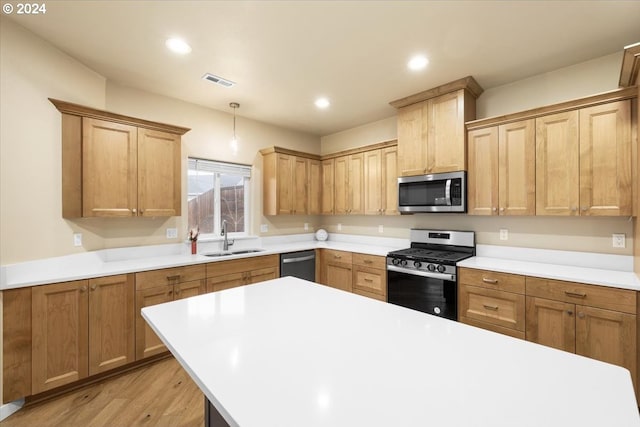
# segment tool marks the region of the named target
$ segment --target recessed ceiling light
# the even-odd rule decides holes
[[[417,55],[417,56],[412,57],[409,61],[407,65],[410,70],[414,70],[415,71],[420,70],[425,68],[429,61],[426,57],[421,55]]]
[[[323,97],[321,98],[316,99],[315,104],[317,108],[324,109],[328,108],[330,105],[330,103],[328,99]]]
[[[170,38],[165,42],[166,47],[172,51],[172,52],[184,55],[190,53],[192,49],[185,41],[179,38]]]

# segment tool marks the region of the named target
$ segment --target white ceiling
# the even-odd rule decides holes
[[[388,102],[472,74],[485,90],[530,76],[620,51],[626,45],[640,41],[640,1],[81,1],[46,1],[47,14],[37,16],[9,15],[14,20],[109,79],[119,83],[228,112],[230,102],[240,102],[237,115],[319,135],[325,135],[394,115],[395,111]],[[191,54],[181,57],[167,51],[163,43],[170,36],[181,36],[194,48]],[[406,62],[415,53],[425,53],[431,61],[426,70],[417,73],[406,70]],[[206,71],[236,82],[234,88],[223,88],[200,79]],[[329,110],[319,111],[312,103],[320,95],[328,96],[332,104]]]

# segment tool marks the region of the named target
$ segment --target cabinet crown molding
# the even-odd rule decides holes
[[[79,116],[115,122],[123,124],[155,130],[163,131],[179,135],[183,135],[192,129],[163,123],[150,121],[92,108],[72,103],[51,98],[47,99],[62,113]]]
[[[640,75],[640,42],[625,47],[623,57],[619,81],[619,87],[629,87],[640,83],[639,77]]]
[[[463,89],[468,92],[476,99],[482,94],[484,90],[471,75],[463,78],[412,95],[388,103],[393,107],[398,108],[404,107],[413,104],[448,93]]]

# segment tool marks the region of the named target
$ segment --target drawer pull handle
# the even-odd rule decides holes
[[[166,276],[166,279],[170,281],[173,280],[177,280],[179,279],[181,275],[179,274],[176,275]]]
[[[497,284],[498,282],[498,280],[496,279],[491,279],[483,277],[482,280],[485,283],[493,284]]]
[[[584,298],[587,296],[586,293],[582,293],[576,292],[565,291],[565,295],[572,297],[580,298]]]
[[[337,259],[341,259],[341,256],[339,255],[334,255],[334,258]]]
[[[498,306],[494,306],[483,304],[484,308],[488,310],[496,311],[500,308]]]
[[[363,279],[367,282],[373,282],[373,280],[369,278],[368,278]]]
[[[365,258],[364,263],[369,264],[373,263],[373,261],[371,260],[366,259]]]

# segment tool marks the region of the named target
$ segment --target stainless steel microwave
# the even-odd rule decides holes
[[[407,214],[423,212],[466,212],[466,171],[456,171],[458,172],[442,173],[417,176],[401,177],[398,178],[398,198],[399,200],[398,209],[401,214]]]

